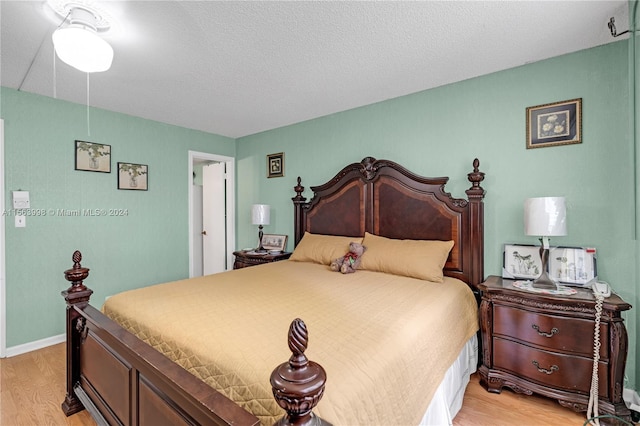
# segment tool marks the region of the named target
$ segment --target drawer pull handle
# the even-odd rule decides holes
[[[548,369],[541,368],[538,362],[534,360],[532,360],[532,364],[537,368],[538,372],[544,373],[548,375],[552,374],[554,372],[559,370],[559,368],[557,365],[553,365]]]
[[[559,329],[555,327],[551,329],[551,330],[549,333],[540,331],[539,326],[535,324],[533,324],[532,327],[535,331],[536,330],[539,335],[542,336],[549,338],[554,337],[552,336],[558,333],[559,333]]]

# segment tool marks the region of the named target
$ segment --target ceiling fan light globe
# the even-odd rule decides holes
[[[96,32],[81,25],[72,25],[66,27],[57,29],[52,36],[54,46],[57,56],[65,63],[81,71],[89,73],[106,71],[111,67],[113,56],[113,48],[106,41],[96,34]]]

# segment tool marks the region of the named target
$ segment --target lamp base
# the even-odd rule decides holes
[[[260,224],[259,227],[258,242],[258,246],[254,251],[257,253],[266,253],[266,251],[263,247],[262,243],[263,233],[263,225]]]
[[[557,284],[549,278],[548,274],[544,271],[538,278],[533,281],[532,285],[534,288],[541,289],[549,289],[549,290],[553,289],[553,290],[557,289]]]

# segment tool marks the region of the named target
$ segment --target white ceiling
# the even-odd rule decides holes
[[[287,1],[97,1],[119,24],[104,37],[115,50],[113,65],[108,72],[91,74],[89,104],[100,108],[236,138],[513,67],[615,41],[606,24],[614,16],[619,33],[628,28],[628,0],[586,1]],[[57,60],[55,66],[51,34],[61,22],[43,1],[0,1],[0,37],[1,85],[8,87],[83,104],[87,102],[86,75]]]

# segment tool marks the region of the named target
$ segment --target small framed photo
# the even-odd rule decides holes
[[[526,149],[571,144],[578,144],[582,142],[582,137],[581,133],[582,127],[582,98],[565,101],[526,108]]]
[[[285,176],[284,175],[284,153],[280,153],[272,154],[267,155],[267,178],[281,177]]]
[[[286,235],[268,234],[264,234],[261,241],[261,245],[265,250],[272,251],[283,251],[286,249],[288,236]]]
[[[75,170],[109,173],[111,172],[111,145],[75,140]]]
[[[538,278],[542,272],[542,262],[540,256],[539,246],[529,245],[505,244],[504,248],[503,271],[503,277],[513,279],[524,279],[528,280]]]
[[[118,162],[118,189],[129,190],[141,190],[145,191],[148,190],[148,166],[146,165],[130,163]]]
[[[585,286],[597,279],[596,248],[570,247],[551,247],[549,254],[549,277],[553,280],[569,285]]]

